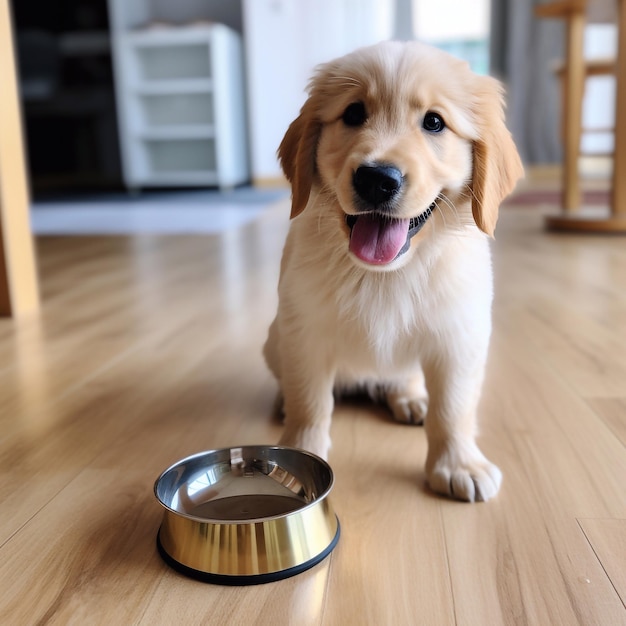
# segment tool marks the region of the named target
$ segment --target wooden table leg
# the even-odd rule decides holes
[[[16,72],[11,21],[8,0],[0,0],[0,75],[2,82],[2,94],[0,98],[0,315],[18,316],[39,310],[39,296],[35,256],[29,217],[29,203]]]

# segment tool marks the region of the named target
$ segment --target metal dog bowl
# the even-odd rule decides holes
[[[245,446],[204,452],[182,460],[163,472],[154,485],[155,496],[166,511],[157,538],[157,547],[165,562],[182,573],[207,582],[234,585],[256,584],[283,579],[306,570],[323,560],[335,548],[340,532],[339,524],[328,498],[334,482],[331,466],[317,456],[304,451],[284,447]]]

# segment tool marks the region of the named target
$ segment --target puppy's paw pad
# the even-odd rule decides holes
[[[428,473],[428,482],[431,489],[436,492],[457,499],[470,502],[478,502],[487,501],[492,498],[498,493],[502,480],[502,474],[498,467],[490,462],[477,449],[476,454],[464,459],[457,455],[449,453],[442,455],[434,464],[432,468]]]
[[[428,407],[428,402],[427,398],[410,398],[389,394],[387,398],[387,403],[395,420],[401,423],[419,425],[423,425],[426,415]]]

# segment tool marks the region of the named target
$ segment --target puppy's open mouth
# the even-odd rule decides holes
[[[408,219],[398,219],[376,212],[371,212],[355,215],[346,215],[346,222],[350,230],[349,250],[358,258],[366,263],[374,265],[383,265],[391,262],[406,252],[409,248],[411,238],[420,231],[437,206],[434,201],[423,213],[416,217]]]

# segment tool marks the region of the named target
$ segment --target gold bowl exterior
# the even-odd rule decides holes
[[[160,539],[163,549],[176,561],[192,569],[212,574],[230,576],[252,576],[278,572],[300,566],[324,552],[331,544],[337,533],[338,522],[327,499],[311,507],[276,519],[251,523],[213,523],[187,519],[169,511],[165,513],[160,532]]]
[[[334,548],[339,536],[339,524],[328,497],[334,480],[329,466],[321,459],[303,451],[281,447],[248,446],[206,452],[184,459],[164,472],[155,484],[156,497],[165,510],[157,541],[162,556],[169,564],[185,573],[207,581],[229,584],[248,584],[281,579],[307,569],[323,559]],[[258,495],[254,489],[264,492],[279,490],[292,495],[297,508],[284,513],[261,515],[250,506],[250,519],[212,519],[198,514],[207,503],[203,502],[195,509],[188,505],[192,498],[211,498],[213,504],[218,501],[228,502],[229,491],[238,493],[239,502],[247,502],[241,499],[244,487],[253,502]],[[198,475],[203,480],[204,492],[197,496]],[[256,482],[248,480],[256,472]],[[181,502],[191,508],[186,510]]]

